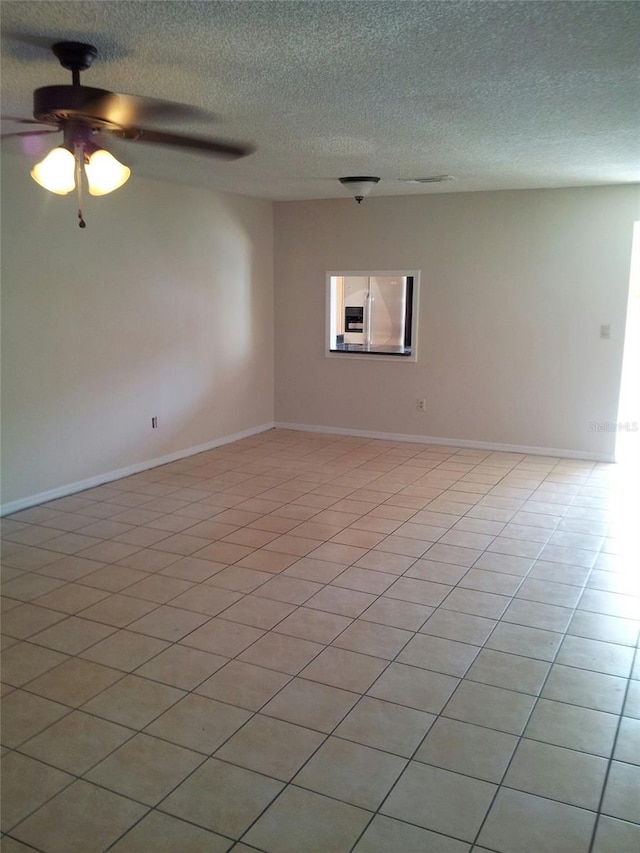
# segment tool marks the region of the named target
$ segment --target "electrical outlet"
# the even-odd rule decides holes
[[[158,419],[155,415],[151,420],[152,429],[156,429],[158,426]]]
[[[422,412],[426,412],[426,399],[422,398],[420,398],[416,400],[416,407],[418,411]]]

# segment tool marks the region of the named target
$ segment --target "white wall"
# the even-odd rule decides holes
[[[273,240],[272,203],[153,181],[133,175],[127,185],[110,196],[85,201],[86,230],[77,227],[74,198],[52,196],[32,182],[23,158],[3,156],[2,197],[2,421],[3,505],[273,422]],[[159,429],[151,431],[151,416],[159,417]]]
[[[616,422],[633,221],[640,218],[636,186],[442,195],[369,198],[359,207],[351,199],[307,202],[283,202],[275,204],[276,422],[571,451],[577,454],[612,458],[615,433],[592,431],[591,423]],[[418,363],[325,357],[325,271],[421,269]],[[600,324],[611,324],[611,340],[600,340]],[[427,414],[416,411],[416,398],[427,398]]]

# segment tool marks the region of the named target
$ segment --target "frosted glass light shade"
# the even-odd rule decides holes
[[[51,192],[58,194],[67,194],[75,188],[75,159],[73,154],[67,149],[63,147],[56,147],[39,163],[34,166],[30,173],[31,177],[40,185]]]
[[[99,149],[90,155],[85,165],[85,169],[90,195],[97,196],[107,194],[122,186],[128,179],[131,173],[129,168],[122,164],[106,150]]]

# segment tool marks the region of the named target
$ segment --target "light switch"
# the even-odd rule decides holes
[[[609,324],[602,324],[600,327],[600,337],[603,339],[610,339],[611,335],[611,328]]]

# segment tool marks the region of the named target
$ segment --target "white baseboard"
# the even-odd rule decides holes
[[[565,458],[597,462],[615,463],[615,454],[601,454],[565,449],[516,445],[419,435],[410,435],[398,433],[389,433],[324,426],[275,422],[275,428],[311,432],[404,442],[427,444],[505,452],[560,458]]]
[[[147,470],[246,438],[274,428],[298,431],[360,437],[375,439],[476,449],[611,463],[615,462],[614,454],[599,454],[565,449],[514,445],[458,439],[450,439],[434,436],[410,435],[399,433],[390,433],[325,426],[278,422],[264,424],[169,454],[105,473],[0,505],[0,516],[8,515],[18,511],[95,487]]]
[[[274,422],[254,427],[195,446],[119,469],[108,472],[80,481],[63,485],[54,489],[0,505],[0,516],[8,515],[24,509],[95,487],[181,459],[249,437],[274,428]]]

